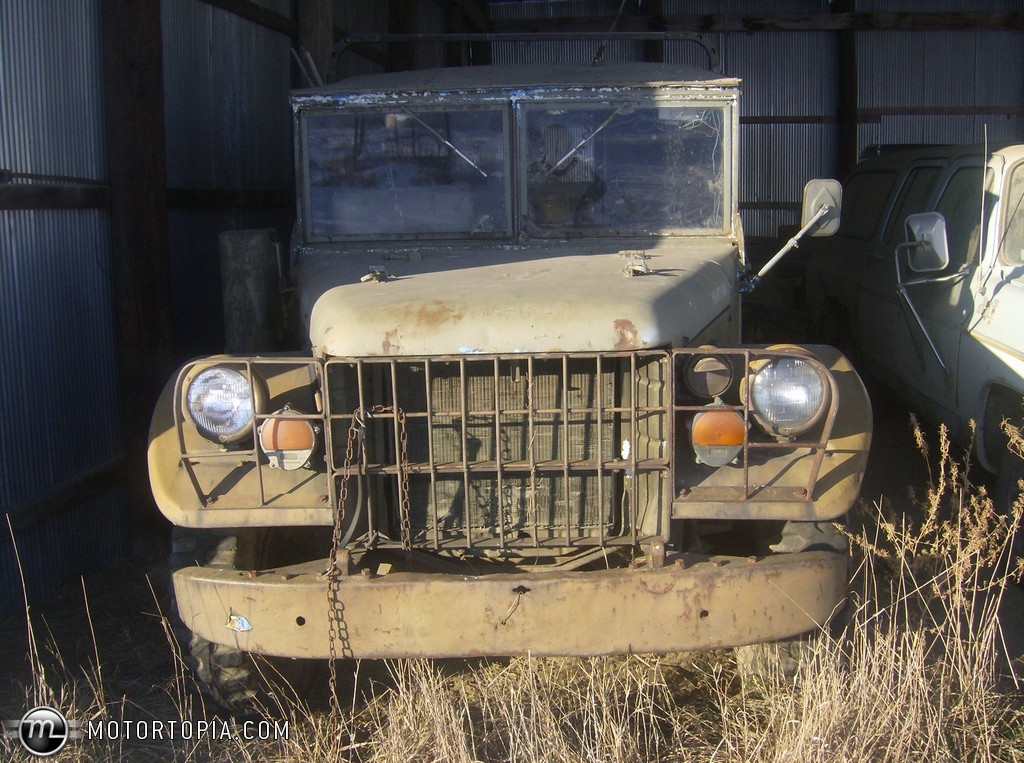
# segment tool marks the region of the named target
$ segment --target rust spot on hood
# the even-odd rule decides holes
[[[464,312],[461,308],[439,300],[435,300],[418,306],[413,314],[413,318],[418,326],[430,328],[435,328],[445,323],[459,321],[463,316]]]
[[[613,328],[618,338],[614,346],[614,350],[627,350],[636,348],[637,330],[633,322],[627,319],[618,319],[613,322]]]
[[[387,356],[399,352],[401,348],[401,338],[399,335],[399,327],[385,333],[382,343],[382,355]]]

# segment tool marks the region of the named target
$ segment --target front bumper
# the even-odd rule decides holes
[[[331,657],[331,612],[340,613],[335,655],[360,658],[453,657],[530,654],[541,656],[669,652],[743,645],[795,636],[821,625],[841,607],[847,584],[847,557],[827,551],[812,551],[764,558],[670,556],[664,567],[584,572],[517,573],[468,576],[445,574],[395,573],[377,576],[352,575],[341,578],[336,608],[329,605],[329,582],[322,574],[326,560],[260,572],[191,567],[177,571],[173,577],[179,612],[185,624],[203,638],[258,654],[323,659]]]

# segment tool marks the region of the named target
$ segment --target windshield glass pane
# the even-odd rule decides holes
[[[1005,206],[1006,212],[1005,231],[1001,248],[1001,255],[1004,262],[1016,266],[1024,264],[1024,163],[1014,168],[1009,188],[1009,193]]]
[[[589,107],[550,105],[526,108],[526,213],[528,230],[535,235],[652,234],[674,231],[720,231],[724,228],[725,170],[723,128],[725,122],[723,109],[630,102]]]
[[[307,229],[310,240],[350,237],[371,238],[438,236],[506,235],[509,231],[506,118],[502,110],[427,111],[404,108],[385,112],[360,111],[337,114],[314,114],[305,118],[305,158],[308,187]]]

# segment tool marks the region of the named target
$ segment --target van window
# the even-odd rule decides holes
[[[890,217],[884,241],[889,248],[889,253],[899,244],[906,240],[905,220],[908,215],[928,210],[927,205],[933,191],[936,179],[941,171],[940,167],[929,167],[918,167],[911,170],[899,193]]]
[[[845,186],[842,212],[839,235],[865,240],[871,239],[878,227],[879,221],[897,177],[895,172],[863,172],[850,177]]]
[[[1024,164],[1018,164],[1012,172],[1005,204],[1006,218],[1002,245],[1000,249],[1000,257],[1003,262],[1016,266],[1024,264]]]
[[[978,252],[982,191],[982,167],[966,167],[957,170],[950,180],[938,201],[935,209],[945,217],[949,248],[950,268],[957,271],[965,262],[976,261]]]

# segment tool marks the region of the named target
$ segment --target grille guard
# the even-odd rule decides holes
[[[205,517],[199,526],[227,526],[209,515],[255,516],[263,509],[293,509],[306,525],[336,523],[346,469],[369,484],[391,480],[391,494],[384,502],[367,487],[365,507],[376,545],[398,545],[399,540],[382,532],[388,510],[414,499],[419,526],[409,541],[421,548],[492,548],[636,545],[667,535],[671,517],[713,515],[709,506],[733,507],[724,515],[772,519],[773,505],[791,507],[778,518],[816,518],[816,490],[838,413],[840,389],[825,363],[801,348],[687,348],[628,352],[322,359],[285,357],[208,358],[185,365],[174,384],[174,424],[180,462]],[[682,424],[708,402],[687,398],[681,387],[683,365],[694,355],[712,354],[729,357],[743,379],[750,374],[752,361],[791,355],[812,364],[829,383],[829,403],[819,423],[801,438],[782,441],[763,434],[755,423],[749,399],[734,399],[723,406],[742,415],[748,432],[736,465],[717,468],[705,484],[694,478],[693,455]],[[227,449],[199,437],[184,409],[184,391],[192,375],[211,365],[226,365],[271,382],[268,410],[257,412],[251,438]],[[322,446],[308,468],[289,473],[270,467],[258,444],[258,426],[286,404],[319,429]],[[513,368],[521,375],[517,382],[528,391],[544,381],[555,402],[502,400],[506,370]],[[539,481],[548,484],[546,524],[539,521],[536,504],[524,512],[532,521],[510,520],[505,500],[511,489],[520,493],[519,511],[537,498]],[[346,465],[344,446],[349,429],[366,426],[385,445],[372,453],[363,447],[357,459]],[[464,524],[445,530],[437,486],[442,485],[453,507],[462,495]],[[446,408],[433,399],[440,373],[458,381],[455,404]],[[401,431],[406,427],[428,435],[410,446],[412,455],[402,459]],[[441,428],[457,457],[435,453]],[[546,429],[548,452],[542,459],[534,446],[537,432]],[[503,433],[514,432],[521,444],[503,453]],[[574,426],[590,432],[590,444],[574,445]],[[495,510],[475,511],[468,497],[474,489],[485,496],[478,504]],[[587,378],[588,369],[597,381],[582,393],[573,381]],[[412,395],[406,379],[422,377],[421,395]],[[602,378],[627,380],[610,395]],[[780,476],[772,485],[762,477],[777,463]],[[574,494],[598,507],[596,514],[573,502]],[[480,431],[488,433],[475,453],[469,439]],[[861,429],[863,451],[870,428],[870,417]],[[488,381],[471,393],[471,379]],[[794,460],[805,464],[801,470],[789,469]]]

